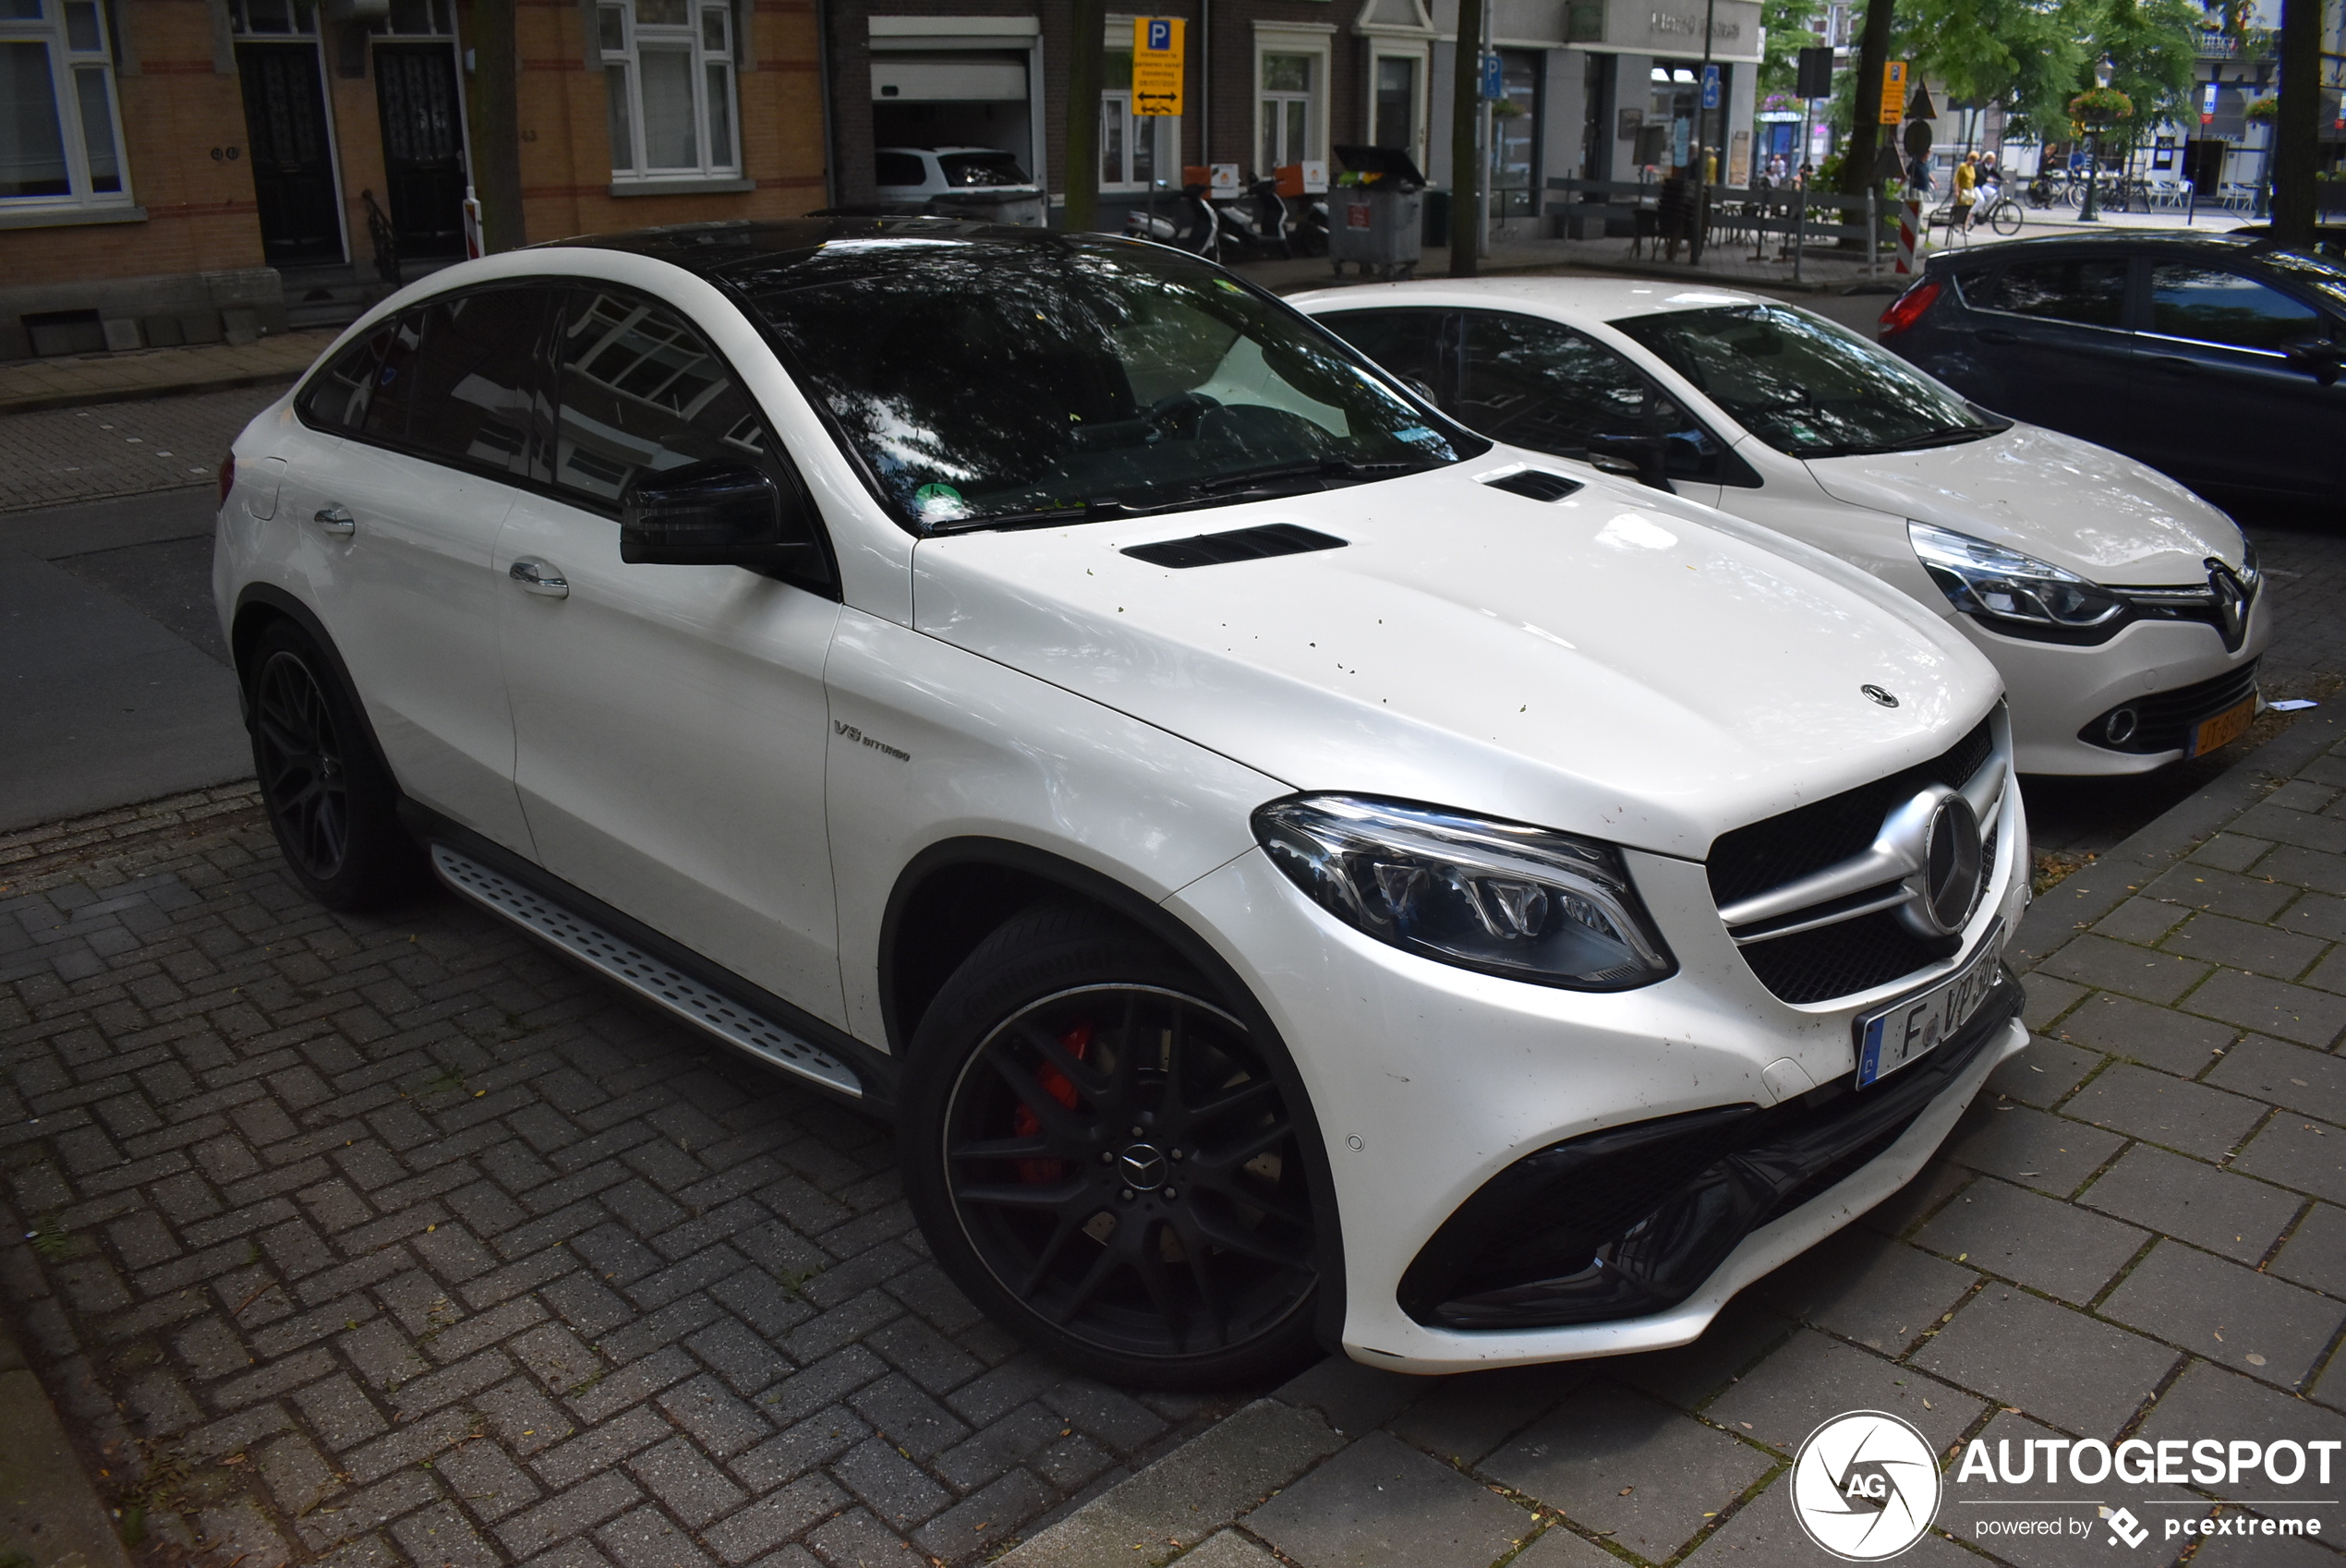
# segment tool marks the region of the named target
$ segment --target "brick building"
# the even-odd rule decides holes
[[[349,317],[392,278],[410,279],[464,254],[462,204],[478,137],[475,6],[460,0],[0,0],[0,359],[212,341]],[[827,199],[815,0],[502,0],[514,12],[523,230],[527,240],[697,219],[796,216]]]

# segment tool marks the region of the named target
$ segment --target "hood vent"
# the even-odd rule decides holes
[[[1183,569],[1342,548],[1349,542],[1292,524],[1275,524],[1216,534],[1203,535],[1126,548],[1122,553],[1162,567]]]
[[[1580,483],[1554,474],[1533,469],[1524,469],[1484,482],[1491,488],[1506,490],[1542,502],[1558,501],[1584,488]]]

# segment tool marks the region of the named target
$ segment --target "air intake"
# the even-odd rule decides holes
[[[1348,541],[1290,524],[1276,524],[1130,547],[1121,552],[1159,566],[1184,569],[1343,548]]]
[[[1552,473],[1525,468],[1485,482],[1491,488],[1506,490],[1542,502],[1557,502],[1584,487],[1580,483]]]

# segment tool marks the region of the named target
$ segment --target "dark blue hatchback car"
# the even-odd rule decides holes
[[[1883,312],[1879,341],[1987,409],[2111,447],[2216,497],[2337,501],[2346,472],[2346,265],[2322,256],[2281,250],[2255,236],[2138,233],[2039,238],[1931,256],[1922,278]]]

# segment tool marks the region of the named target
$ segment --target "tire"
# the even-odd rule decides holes
[[[2008,198],[1999,202],[1989,221],[1995,232],[2007,237],[2018,234],[2025,223],[2025,214],[2019,204]]]
[[[1273,1381],[1314,1354],[1315,1246],[1307,1158],[1265,1049],[1200,977],[1157,943],[1083,905],[1049,902],[1014,917],[979,946],[947,982],[922,1019],[910,1050],[899,1126],[909,1201],[941,1267],[983,1309],[1038,1350],[1106,1381],[1157,1389],[1208,1389]]]
[[[279,621],[261,633],[250,655],[247,693],[248,720],[265,810],[288,868],[312,898],[331,908],[348,911],[374,908],[413,895],[426,880],[420,850],[397,820],[397,786],[381,762],[356,703],[314,640],[292,622]]]

